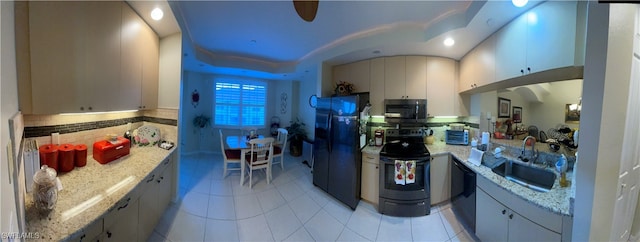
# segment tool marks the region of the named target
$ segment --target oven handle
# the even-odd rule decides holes
[[[405,160],[403,161],[411,160],[415,160],[416,162],[416,164],[421,163],[428,163],[431,159],[431,157],[424,159],[425,158],[414,159],[400,158],[382,157],[381,155],[380,160],[380,162],[384,164],[394,164],[395,162],[395,160]]]

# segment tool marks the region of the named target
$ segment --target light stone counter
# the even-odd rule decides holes
[[[568,216],[572,216],[573,212],[570,205],[571,187],[562,188],[559,184],[559,177],[555,182],[550,192],[538,192],[507,180],[503,177],[496,174],[489,168],[485,166],[476,166],[468,161],[472,146],[448,145],[443,142],[436,142],[431,145],[426,145],[432,155],[450,153],[464,163],[468,167],[477,173],[477,174],[486,178],[501,188],[510,192],[530,203],[557,214]],[[367,147],[362,152],[375,152],[380,150],[375,147]]]
[[[530,189],[511,181],[506,180],[505,178],[495,173],[489,168],[482,165],[476,166],[468,161],[471,150],[471,146],[448,145],[442,142],[437,142],[432,145],[426,145],[432,155],[442,153],[450,153],[464,163],[468,167],[480,175],[491,181],[501,188],[506,190],[522,198],[530,203],[560,215],[572,216],[572,212],[570,208],[570,203],[571,187],[562,188],[559,184],[559,173],[555,182],[550,192],[540,192]]]
[[[26,232],[38,233],[42,241],[54,241],[67,240],[76,234],[82,233],[82,229],[100,219],[121,200],[127,196],[135,198],[141,193],[136,188],[142,181],[160,165],[162,161],[174,152],[177,146],[168,151],[155,146],[149,147],[134,147],[130,149],[130,154],[119,159],[103,165],[94,160],[90,153],[87,158],[87,165],[83,167],[76,167],[70,172],[58,174],[64,189],[58,192],[58,199],[54,209],[48,215],[42,215],[35,209],[31,194],[27,194],[25,201],[26,215]]]

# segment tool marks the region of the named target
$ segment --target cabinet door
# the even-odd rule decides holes
[[[433,156],[432,159],[430,169],[430,186],[431,204],[436,204],[444,202],[449,200],[451,196],[450,194],[451,184],[451,172],[449,162],[449,154],[445,155],[441,155]]]
[[[172,193],[172,184],[174,181],[174,172],[173,165],[169,164],[167,168],[162,172],[160,176],[156,181],[158,184],[158,208],[157,213],[158,219],[160,218],[171,201]]]
[[[543,3],[526,13],[528,17],[527,64],[527,68],[531,68],[530,73],[538,72],[555,68],[569,66],[573,66],[575,62],[576,28],[577,1],[551,1]]]
[[[379,196],[379,160],[378,156],[366,153],[362,153],[362,170],[361,185],[362,183],[361,191],[361,195],[362,199],[366,200],[375,204],[378,204]]]
[[[104,237],[105,241],[130,241],[134,238],[137,238],[138,228],[138,198],[134,201],[130,202],[128,206],[124,208],[122,208],[122,212],[118,213],[117,222],[112,224],[111,226],[104,230]]]
[[[86,57],[85,52],[86,36],[84,32],[86,23],[77,19],[84,19],[83,2],[45,2],[31,1],[29,5],[29,24],[32,96],[32,113],[37,114],[45,114],[67,112],[79,112],[76,105],[80,100],[76,94],[83,91],[81,84],[85,81],[85,71]]]
[[[383,115],[384,111],[385,87],[385,58],[378,58],[370,60],[370,103],[372,104],[372,108],[370,111],[370,115]]]
[[[333,82],[337,84],[342,81],[350,83],[354,85],[355,92],[370,92],[370,60],[364,60],[356,62],[337,66],[334,67],[333,72]]]
[[[406,98],[405,85],[406,87],[406,69],[405,56],[396,56],[394,57],[385,57],[384,72],[384,80],[385,86],[384,91],[386,99],[397,99]]]
[[[507,241],[508,237],[509,221],[507,218],[507,212],[509,212],[507,208],[492,198],[481,189],[477,187],[476,192],[476,236],[482,241]],[[538,237],[531,237],[525,240],[530,240]]]
[[[526,63],[527,35],[527,14],[525,13],[503,27],[496,35],[496,80],[500,81],[522,75],[525,70]],[[544,38],[544,36],[540,36],[540,38]]]
[[[140,97],[141,93],[143,53],[145,43],[142,36],[142,26],[146,24],[126,3],[122,2],[121,50],[120,53],[120,64],[121,68],[118,93],[118,98],[113,100],[117,110],[126,110],[139,109],[141,101]]]
[[[427,75],[429,74],[427,68],[427,57],[423,56],[406,56],[405,60],[406,60],[405,70],[406,74],[405,89],[405,94],[407,98],[416,99],[426,99],[428,95],[427,94]]]
[[[509,211],[509,226],[508,241],[531,241],[534,237],[536,241],[561,241],[561,235],[538,225],[514,212]]]
[[[97,1],[99,2],[85,2],[86,30],[84,31],[86,38],[85,53],[87,56],[85,65],[86,77],[78,86],[82,86],[82,90],[75,94],[81,97],[78,105],[85,111],[105,111],[114,110],[110,103],[113,99],[120,98],[116,93],[118,86],[117,80],[120,78],[120,66],[115,63],[120,63],[120,38],[121,16],[121,2]]]
[[[143,44],[142,49],[143,52],[142,57],[142,65],[141,100],[141,107],[138,109],[156,109],[158,104],[158,87],[159,65],[159,40],[157,35],[150,27],[146,25],[142,25],[141,34]]]
[[[157,215],[157,209],[159,205],[158,192],[158,186],[156,183],[156,174],[152,173],[143,180],[140,185],[142,194],[139,200],[139,208],[138,212],[139,216],[138,241],[146,241],[151,234],[156,225],[157,221],[160,216]]]
[[[495,82],[496,54],[496,35],[492,35],[477,46],[461,59],[460,64],[460,70],[458,91],[463,92],[473,88],[481,86]]]
[[[456,99],[458,95],[455,90],[456,74],[456,61],[452,59],[437,57],[427,57],[426,69],[427,79],[427,106],[428,115],[431,116],[458,115],[455,113],[456,107]]]

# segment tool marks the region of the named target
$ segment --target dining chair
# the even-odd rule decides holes
[[[277,131],[278,132],[277,137],[275,141],[274,148],[274,154],[273,156],[274,160],[271,164],[280,164],[282,170],[284,170],[284,151],[286,148],[288,133],[287,129],[282,128],[278,128]],[[280,160],[278,161],[274,158],[278,158],[279,156]]]
[[[241,166],[235,167],[229,167],[229,163],[230,164],[234,163],[240,165],[241,159],[241,150],[237,149],[225,149],[225,137],[221,128],[219,131],[220,138],[221,152],[223,156],[224,164],[223,174],[223,178],[227,176],[227,171],[234,170],[241,170]]]
[[[274,138],[269,137],[267,138],[259,138],[250,140],[249,143],[251,147],[249,152],[245,154],[245,165],[248,169],[249,181],[249,185],[252,189],[252,184],[253,171],[255,170],[266,169],[266,176],[267,184],[269,184],[271,179],[271,162],[273,158],[273,146]]]

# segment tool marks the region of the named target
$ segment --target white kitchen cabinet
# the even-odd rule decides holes
[[[406,60],[405,56],[395,56],[393,57],[385,57],[384,60],[385,61],[384,68],[384,82],[385,86],[384,91],[385,91],[384,95],[386,99],[397,99],[406,98]]]
[[[476,189],[476,236],[483,241],[527,241],[533,238],[537,241],[561,241],[561,236],[560,234],[545,228],[533,222],[510,209],[493,198],[481,189]]]
[[[561,1],[549,1],[541,4],[520,16],[497,32],[496,47],[496,80],[499,81],[528,74],[561,67],[572,66],[579,62],[575,61],[576,43],[577,2]]]
[[[431,204],[438,204],[447,201],[451,198],[450,189],[451,191],[451,176],[450,155],[448,154],[434,155],[433,154],[430,166],[430,188]]]
[[[22,108],[31,114],[49,114],[123,110],[138,109],[143,106],[148,108],[157,108],[159,44],[158,36],[125,2],[96,1],[42,2],[34,1],[28,3],[29,7],[23,14],[28,14],[29,38],[28,49],[21,50],[17,55],[21,63],[27,63],[30,72],[20,77],[20,81],[31,83],[23,86],[20,98],[22,103],[32,106]]]
[[[452,59],[440,57],[426,57],[426,87],[427,108],[428,116],[457,116],[462,114],[457,112],[458,108],[456,108],[460,105],[458,93],[456,91],[457,62]]]
[[[495,64],[496,46],[496,35],[492,35],[479,44],[462,58],[459,63],[460,67],[459,76],[458,92],[464,92],[468,90],[494,82],[496,79],[495,74],[496,62]]]
[[[354,86],[355,92],[370,92],[370,60],[365,60],[337,66],[333,67],[333,78],[334,86],[342,81],[350,83]]]
[[[137,238],[138,228],[138,215],[139,201],[140,200],[136,199],[132,201],[127,201],[123,203],[118,205],[115,217],[116,221],[108,226],[107,225],[106,221],[109,216],[105,217],[105,228],[102,237],[105,241],[130,241],[134,238]]]
[[[118,62],[120,47],[119,33],[120,23],[120,2],[71,2],[29,2],[29,36],[31,79],[31,94],[20,98],[31,98],[31,112],[35,114],[98,111],[106,111],[110,109],[108,99],[117,96],[113,93],[114,87],[113,82],[118,79],[119,66],[113,64]]]
[[[142,69],[141,92],[141,100],[138,109],[156,109],[158,105],[159,65],[159,39],[155,32],[150,27],[146,25],[143,25],[141,30],[142,34],[142,41],[144,44],[142,48]]]
[[[362,152],[362,173],[361,180],[361,198],[367,201],[377,205],[379,198],[379,155],[376,155]]]
[[[168,156],[156,170],[146,177],[144,181],[140,185],[141,194],[140,198],[138,214],[139,214],[138,241],[146,241],[156,226],[160,218],[171,201],[172,193],[172,189],[171,185],[174,180],[174,171],[172,161],[174,156]]]
[[[372,107],[370,111],[370,115],[383,115],[384,111],[385,87],[385,58],[380,58],[370,59],[370,83],[369,88],[370,96],[369,96]]]
[[[508,237],[509,221],[507,218],[507,208],[503,205],[497,202],[482,190],[480,189],[476,189],[476,236],[482,241],[507,241]]]
[[[84,228],[80,233],[75,236],[70,238],[69,241],[78,242],[96,241],[100,236],[103,231],[103,219],[101,218]]]
[[[428,95],[427,94],[427,76],[428,72],[427,65],[427,57],[423,56],[406,56],[405,61],[406,64],[405,69],[406,74],[405,75],[405,94],[407,98],[414,99],[426,99]]]

